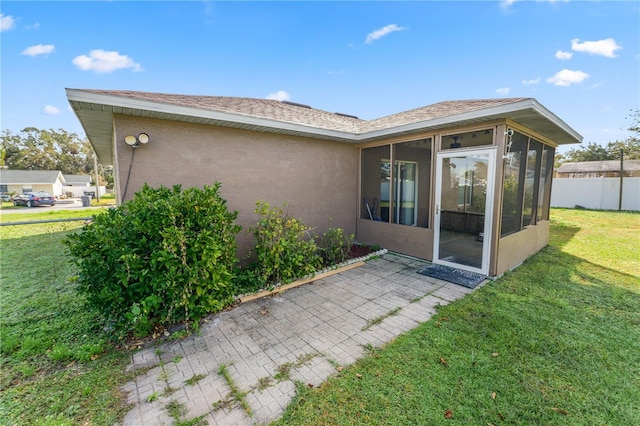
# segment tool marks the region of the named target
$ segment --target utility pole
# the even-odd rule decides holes
[[[623,149],[620,149],[620,174],[619,195],[619,206],[618,210],[621,211],[622,209],[623,189],[624,167],[623,163],[624,159],[624,153]]]

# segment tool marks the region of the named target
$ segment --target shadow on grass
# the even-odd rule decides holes
[[[577,236],[580,226],[562,223],[553,223],[551,244],[529,259],[520,267],[462,299],[440,308],[434,318],[403,335],[371,357],[367,357],[332,378],[319,389],[298,388],[298,396],[277,425],[359,424],[431,424],[435,425],[500,424],[634,424],[640,416],[637,395],[640,384],[640,293],[635,276],[596,264],[563,251],[563,247]]]

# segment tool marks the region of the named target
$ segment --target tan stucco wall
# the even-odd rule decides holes
[[[352,145],[313,139],[169,121],[137,118],[128,116],[115,116],[117,160],[117,172],[121,196],[125,188],[133,149],[123,143],[125,135],[137,135],[142,132],[149,134],[151,142],[136,149],[134,160],[125,200],[130,198],[146,183],[153,187],[181,184],[185,187],[211,185],[218,181],[222,183],[220,194],[225,199],[230,210],[237,210],[239,214],[237,221],[244,229],[238,236],[240,258],[251,246],[252,237],[244,231],[256,223],[255,203],[261,200],[279,208],[286,202],[294,216],[302,218],[306,225],[317,227],[316,232],[322,232],[330,227],[341,227],[349,234],[355,233],[357,209],[357,193],[358,149]]]
[[[418,227],[387,223],[365,219],[358,219],[357,224],[357,234],[359,242],[372,245],[376,244],[389,250],[423,259],[429,260],[433,260],[433,231],[429,229]]]
[[[540,221],[534,226],[530,226],[516,233],[500,238],[498,245],[498,254],[496,275],[500,275],[512,268],[518,265],[529,257],[536,253],[549,243],[549,234],[550,228],[549,221]]]

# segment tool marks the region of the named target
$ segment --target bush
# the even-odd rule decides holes
[[[218,194],[220,183],[214,185],[182,190],[181,186],[152,188],[146,185],[132,200],[95,217],[94,222],[84,227],[80,233],[71,235],[65,241],[72,258],[79,271],[77,278],[78,290],[85,295],[89,305],[97,310],[119,331],[133,331],[138,335],[146,335],[157,322],[165,325],[183,321],[195,323],[206,314],[220,310],[233,301],[233,279],[237,261],[235,236],[241,229],[235,222],[238,212],[229,212],[223,199]]]
[[[329,266],[339,264],[347,260],[349,257],[351,247],[354,241],[354,235],[345,236],[342,228],[330,228],[327,232],[323,233],[319,238],[318,247],[318,253],[322,260],[323,266]]]
[[[267,203],[257,202],[255,212],[260,216],[257,225],[250,229],[255,238],[255,246],[254,250],[255,260],[254,268],[263,282],[270,284],[288,283],[296,279],[314,272],[321,266],[321,259],[317,254],[317,247],[310,234],[311,228],[307,227],[301,220],[295,218],[280,208],[271,208]]]

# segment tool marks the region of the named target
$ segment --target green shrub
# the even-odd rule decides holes
[[[79,271],[77,278],[78,290],[85,295],[89,305],[98,310],[115,329],[121,331],[133,331],[138,335],[147,334],[155,323],[168,324],[184,321],[195,323],[206,314],[220,310],[233,301],[233,279],[237,262],[235,236],[241,229],[235,222],[238,212],[229,212],[223,199],[218,194],[220,183],[214,185],[182,190],[181,186],[152,188],[147,185],[130,201],[95,217],[93,223],[84,227],[80,233],[70,235],[65,241],[72,258]]]
[[[354,241],[354,235],[345,236],[342,228],[330,228],[327,232],[323,233],[319,238],[318,247],[318,253],[322,260],[323,266],[329,266],[339,264],[345,261],[349,258],[350,249]]]
[[[296,279],[314,272],[321,264],[321,260],[317,253],[317,247],[310,234],[311,230],[299,219],[295,218],[280,208],[271,208],[267,203],[257,202],[255,212],[260,216],[257,225],[250,229],[255,238],[255,268],[262,280],[268,284],[288,283]]]
[[[267,283],[256,263],[237,269],[235,283],[236,285],[235,294],[238,295],[254,292],[263,289],[267,287]]]

